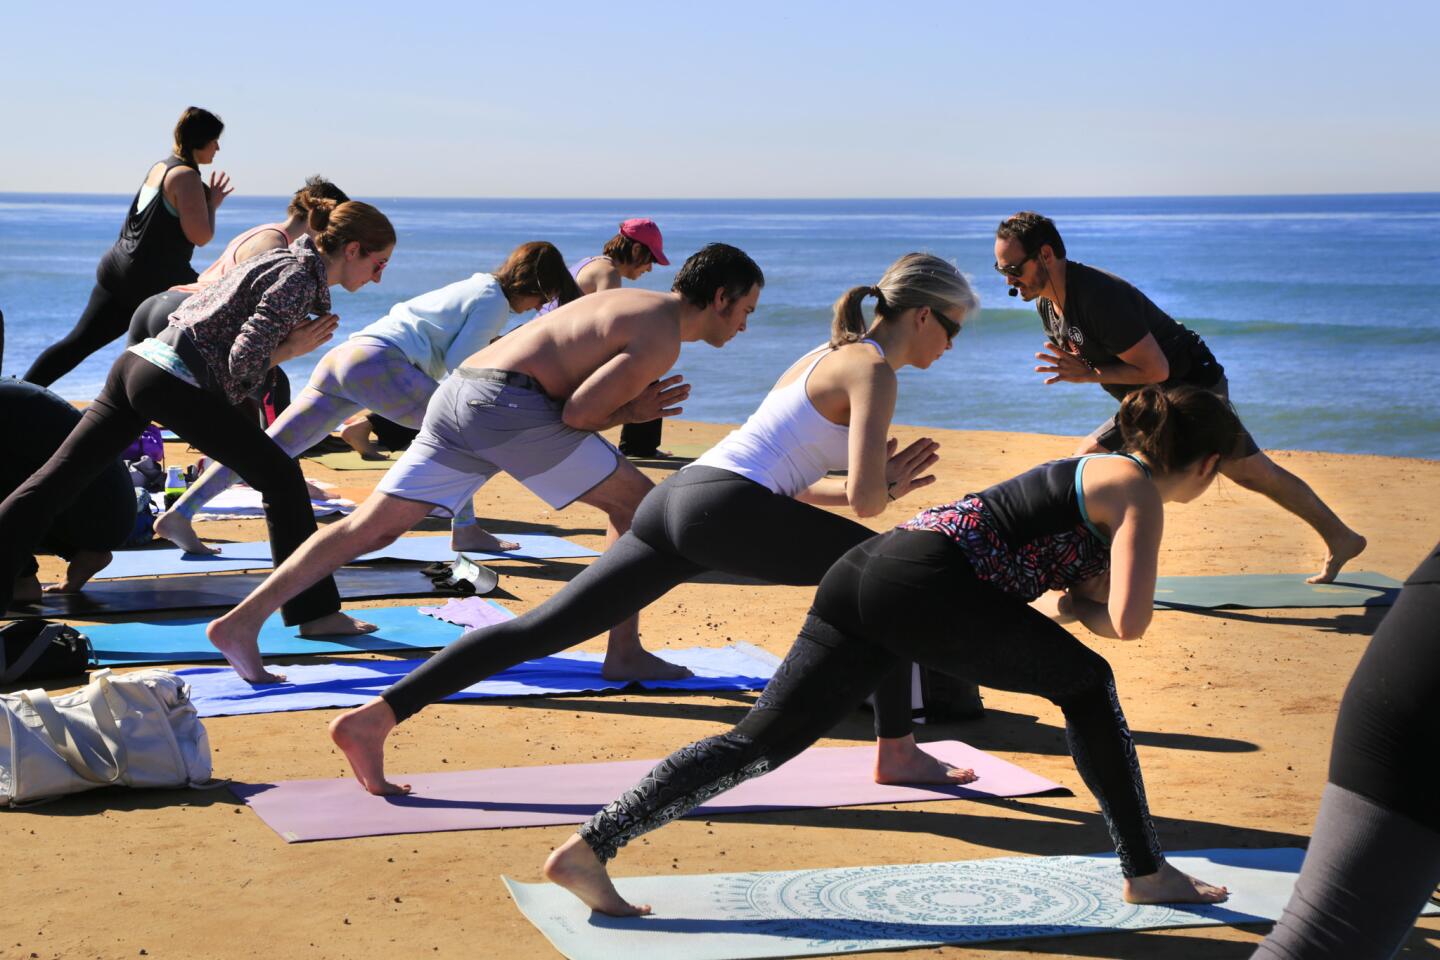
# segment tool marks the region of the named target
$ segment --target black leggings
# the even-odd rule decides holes
[[[775,493],[728,470],[693,465],[672,476],[648,494],[637,509],[631,530],[552,598],[516,619],[468,632],[381,694],[401,721],[428,705],[513,665],[568,649],[615,625],[697,574],[713,570],[789,585],[816,585],[837,558],[875,533],[859,523]],[[877,736],[902,737],[911,732],[910,664],[888,664],[886,678],[875,677]]]
[[[42,539],[55,516],[80,496],[102,466],[114,460],[152,419],[166,425],[211,458],[229,466],[262,495],[274,561],[277,566],[315,532],[316,524],[300,468],[257,426],[219,396],[197,389],[127,351],[113,364],[106,385],[66,439],[44,465],[0,504],[0,601],[0,611],[9,603],[14,577]],[[327,576],[283,606],[285,624],[302,623],[340,610],[339,595],[332,578]]]
[[[169,324],[169,318],[192,294],[188,292],[167,290],[148,297],[136,307],[129,322],[127,341],[127,345],[135,345],[149,338],[158,336]]]
[[[634,787],[581,826],[579,833],[602,861],[612,858],[621,846],[749,778],[777,768],[813,743],[875,686],[875,680],[903,657],[990,687],[1045,696],[1063,710],[1071,753],[1082,777],[1099,802],[1126,877],[1155,873],[1164,862],[1147,806],[1138,759],[1118,700],[1109,664],[1064,629],[1022,602],[977,579],[963,552],[943,535],[928,531],[892,530],[847,552],[823,579],[809,617],[781,667],[747,716],[729,732],[686,746],[661,762]]]
[[[128,331],[135,311],[146,298],[183,279],[169,280],[154,278],[143,280],[112,276],[117,271],[107,270],[103,262],[99,272],[110,281],[103,284],[98,276],[87,304],[73,329],[66,336],[43,351],[32,364],[23,379],[42,386],[48,386],[71,371],[88,357]]]

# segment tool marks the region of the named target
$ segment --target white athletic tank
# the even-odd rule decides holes
[[[848,426],[829,422],[810,402],[806,387],[809,376],[819,362],[830,353],[829,347],[821,347],[813,361],[791,384],[770,392],[746,422],[697,459],[694,464],[727,470],[758,483],[775,493],[792,497],[809,487],[832,470],[848,467]],[[883,349],[874,340],[862,340],[883,354]]]

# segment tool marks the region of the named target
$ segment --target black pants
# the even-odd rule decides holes
[[[167,290],[148,297],[137,306],[133,313],[128,325],[127,345],[135,345],[150,337],[156,337],[168,326],[170,317],[192,294],[187,292]]]
[[[638,423],[628,423],[623,426],[620,435],[619,450],[628,457],[651,457],[657,453],[662,437],[662,418],[650,421]]]
[[[73,329],[63,338],[44,350],[32,364],[22,379],[47,387],[72,370],[87,358],[111,342],[127,333],[135,311],[146,298],[169,287],[170,281],[157,278],[138,280],[132,277],[113,278],[103,265],[100,272],[107,275],[107,282],[102,283],[98,277],[86,306]]]
[[[562,651],[599,634],[700,573],[710,569],[789,585],[814,585],[843,553],[875,534],[857,522],[783,496],[727,470],[693,465],[672,476],[647,495],[636,512],[631,530],[547,602],[518,618],[467,633],[381,694],[402,721],[427,705],[515,664]],[[910,663],[886,663],[886,676],[871,678],[876,691],[876,726],[878,736],[902,737],[911,731]],[[841,717],[833,714],[826,729]]]
[[[730,732],[684,747],[659,764],[634,787],[583,825],[578,832],[602,861],[612,858],[619,847],[749,778],[777,768],[814,742],[873,688],[901,657],[992,687],[1046,697],[1063,710],[1072,757],[1083,779],[1099,801],[1126,877],[1154,873],[1164,862],[1146,801],[1138,761],[1107,662],[1058,625],[1022,602],[977,579],[963,552],[943,535],[927,531],[893,530],[849,550],[823,578],[811,612],[793,648],[749,714]]]
[[[114,460],[151,420],[163,423],[214,460],[227,464],[262,495],[274,561],[277,566],[317,530],[301,470],[258,426],[217,395],[193,387],[127,351],[113,365],[106,385],[78,424],[47,462],[0,504],[0,601],[0,611],[8,604],[15,574],[40,542],[54,517],[79,497],[101,467]],[[332,578],[327,576],[282,607],[285,624],[298,624],[340,610],[339,595]]]

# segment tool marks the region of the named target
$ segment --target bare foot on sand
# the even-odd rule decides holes
[[[43,592],[59,594],[79,593],[90,579],[108,565],[114,557],[110,551],[79,550],[68,564],[65,579],[58,583],[47,585]]]
[[[919,748],[912,734],[901,738],[878,738],[874,781],[881,784],[922,784],[955,785],[974,782],[978,778],[972,769],[954,768]]]
[[[347,711],[329,724],[330,737],[345,755],[357,780],[369,793],[377,795],[402,795],[411,793],[411,785],[391,783],[384,776],[384,745],[389,732],[396,724],[394,713],[386,701],[378,697],[362,707]]]
[[[1157,872],[1149,875],[1126,879],[1124,883],[1124,898],[1127,902],[1137,904],[1185,903],[1216,903],[1228,899],[1228,888],[1207,883],[1185,874],[1167,863]]]
[[[11,599],[13,603],[32,603],[41,600],[44,592],[48,591],[48,587],[43,591],[38,578],[33,574],[17,576],[14,580]]]
[[[604,866],[580,837],[576,834],[552,853],[544,865],[543,872],[547,879],[569,891],[593,910],[607,915],[620,917],[648,915],[652,911],[650,905],[633,905],[623,899],[614,886]]]
[[[1368,542],[1366,538],[1347,528],[1344,535],[1331,542],[1327,541],[1327,551],[1322,572],[1306,580],[1310,583],[1328,583],[1334,580],[1345,563],[1357,556],[1366,548]]]
[[[368,418],[362,418],[354,422],[346,425],[340,431],[340,437],[366,460],[383,460],[388,459],[371,438],[371,427]]]
[[[483,552],[504,552],[519,549],[518,542],[500,539],[491,534],[476,524],[467,524],[452,528],[451,549],[461,553],[478,551]]]
[[[220,553],[220,549],[203,543],[195,532],[190,520],[172,510],[159,514],[154,523],[154,531],[156,536],[170,541],[188,554],[206,555]]]
[[[636,646],[622,654],[608,649],[602,668],[602,677],[608,680],[669,680],[682,679],[693,676],[693,672],[683,666],[671,663]]]
[[[371,623],[354,618],[341,611],[337,612],[306,622],[299,627],[301,637],[361,635],[374,632],[379,628]]]
[[[258,631],[237,627],[226,623],[224,616],[210,623],[206,629],[207,637],[242,679],[253,684],[264,684],[284,682],[284,675],[271,673],[265,667],[258,649]]]

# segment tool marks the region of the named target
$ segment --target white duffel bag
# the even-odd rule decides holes
[[[85,689],[52,698],[41,688],[0,696],[0,805],[17,805],[110,785],[138,787],[205,786],[212,772],[208,736],[188,695],[188,685],[172,672],[153,669],[115,676],[107,669],[96,672]]]

